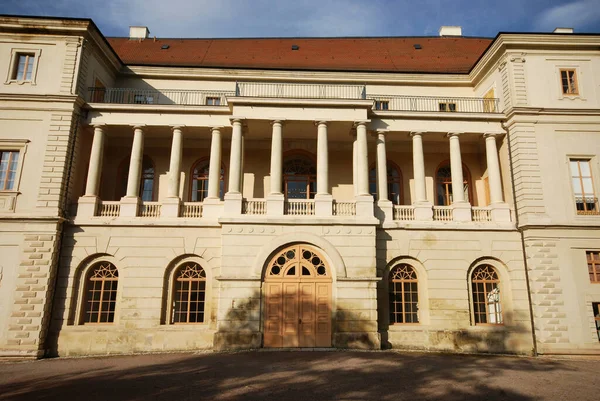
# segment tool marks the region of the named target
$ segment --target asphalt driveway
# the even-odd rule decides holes
[[[383,352],[327,351],[252,351],[235,353],[166,354],[89,358],[67,358],[20,362],[0,362],[0,400],[278,400],[487,400],[600,400],[600,358],[577,358],[563,359]]]

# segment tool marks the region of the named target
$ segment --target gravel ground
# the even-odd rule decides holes
[[[538,358],[385,352],[327,351],[291,351],[263,352],[250,351],[234,353],[167,354],[84,358],[63,358],[21,362],[0,362],[0,400],[241,400],[470,400],[573,400],[577,401],[600,400],[598,381],[600,370],[600,358]]]

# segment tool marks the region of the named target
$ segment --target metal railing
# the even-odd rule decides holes
[[[333,200],[333,216],[356,216],[356,201],[337,201]]]
[[[491,222],[492,220],[491,208],[487,207],[472,207],[472,220],[476,222]]]
[[[160,202],[142,202],[140,209],[140,216],[143,217],[149,217],[156,218],[160,217],[161,206],[162,206]]]
[[[98,216],[105,217],[118,217],[120,214],[120,201],[100,201],[98,213]]]
[[[433,220],[436,221],[452,221],[453,219],[453,207],[451,206],[433,206]]]
[[[414,206],[406,206],[394,205],[393,208],[393,220],[404,221],[410,221],[415,220]]]
[[[388,110],[397,111],[441,112],[480,113],[499,113],[499,98],[457,97],[419,96],[388,95],[368,94],[367,98],[375,101],[373,110],[378,111],[384,111]]]
[[[181,217],[188,218],[201,218],[202,216],[203,204],[200,202],[184,202],[182,205],[181,213]]]
[[[285,98],[308,99],[366,99],[366,89],[365,85],[319,84],[277,83],[251,82],[238,82],[236,86],[235,96],[244,97]]]
[[[284,215],[315,215],[315,207],[314,200],[306,199],[289,199],[284,202]]]
[[[236,94],[232,91],[216,91],[194,90],[160,89],[111,88],[95,88],[89,88],[89,103],[129,104],[173,105],[195,105],[218,106],[227,106],[227,97]]]
[[[250,215],[266,215],[266,200],[260,199],[253,199],[249,200],[245,199],[242,202],[242,213]]]

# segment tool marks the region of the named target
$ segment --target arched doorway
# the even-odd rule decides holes
[[[276,253],[268,263],[265,271],[264,280],[265,310],[264,319],[264,347],[278,348],[285,347],[331,347],[331,319],[332,279],[331,270],[322,256],[321,251],[311,245],[303,244],[297,244],[284,248]]]

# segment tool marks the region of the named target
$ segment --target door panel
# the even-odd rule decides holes
[[[316,283],[316,331],[315,329],[316,343],[317,347],[331,347],[331,284],[329,281],[328,283]]]
[[[283,290],[284,294],[283,299],[283,347],[298,347],[299,344],[298,339],[299,314],[298,303],[298,291],[299,287],[298,283],[283,283]]]
[[[265,324],[264,331],[264,347],[283,347],[282,336],[282,312],[283,308],[282,295],[282,283],[265,283],[266,299]]]
[[[316,327],[315,298],[315,283],[306,283],[302,282],[299,287],[300,305],[300,322],[299,343],[300,347],[315,347],[316,343],[315,331]]]

